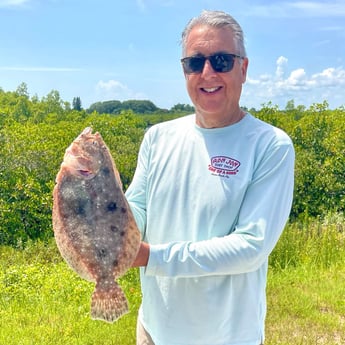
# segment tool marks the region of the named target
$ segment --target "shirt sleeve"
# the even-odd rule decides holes
[[[192,277],[212,275],[225,275],[245,273],[257,270],[267,259],[277,242],[284,228],[290,212],[293,196],[294,174],[294,161],[295,155],[291,140],[287,137],[283,142],[275,143],[270,146],[254,171],[252,179],[247,189],[239,214],[237,223],[234,230],[229,235],[196,242],[175,242],[150,246],[149,262],[145,270],[145,275],[155,275],[171,277]]]
[[[148,145],[146,135],[140,147],[138,156],[137,167],[132,181],[130,185],[125,194],[128,201],[137,225],[142,235],[142,239],[145,235],[146,221],[146,195],[147,173],[148,149]]]

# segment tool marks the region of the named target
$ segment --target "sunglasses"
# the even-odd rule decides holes
[[[222,53],[218,53],[208,56],[204,56],[200,55],[182,58],[181,61],[185,74],[202,73],[206,60],[209,61],[214,71],[218,73],[223,73],[231,71],[234,65],[235,58],[243,59],[245,57],[238,55],[234,54]]]

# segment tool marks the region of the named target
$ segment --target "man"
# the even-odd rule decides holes
[[[277,242],[287,220],[291,208],[293,189],[294,150],[290,138],[282,131],[255,118],[241,109],[239,103],[243,83],[246,79],[248,61],[243,42],[243,33],[237,22],[228,14],[217,11],[203,11],[200,16],[191,20],[182,34],[183,68],[189,95],[195,107],[195,114],[153,126],[145,135],[139,154],[135,176],[126,194],[143,237],[143,241],[133,266],[141,266],[142,302],[138,316],[137,344],[178,345],[258,345],[263,343],[266,306],[265,290],[269,255]]]

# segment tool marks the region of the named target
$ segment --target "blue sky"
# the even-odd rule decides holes
[[[205,9],[223,10],[233,15],[240,23],[244,31],[249,62],[248,78],[243,90],[241,105],[258,108],[270,102],[284,109],[288,101],[293,99],[296,105],[309,106],[314,103],[322,103],[325,99],[332,109],[345,105],[345,0],[314,1],[250,0],[237,1],[223,0],[6,0],[0,0],[0,87],[5,91],[13,91],[24,81],[27,85],[30,96],[45,97],[51,90],[57,90],[64,101],[72,102],[73,98],[79,96],[83,107],[88,108],[93,102],[109,100],[149,99],[159,107],[168,109],[178,103],[190,104],[179,59],[181,55],[180,34],[188,20]]]

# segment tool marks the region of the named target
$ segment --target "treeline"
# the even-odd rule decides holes
[[[192,112],[195,110],[192,106],[184,104],[177,104],[173,106],[170,110],[158,108],[154,103],[148,100],[129,100],[125,101],[111,100],[109,101],[97,102],[92,104],[87,110],[88,113],[96,112],[100,114],[121,114],[121,112],[130,110],[138,114],[166,113],[187,112]],[[75,102],[77,103],[78,98],[75,98]]]
[[[55,177],[62,161],[65,149],[85,127],[90,126],[101,133],[113,155],[125,189],[129,186],[136,166],[137,153],[147,126],[182,115],[184,113],[154,113],[137,115],[131,110],[123,111],[119,114],[101,114],[96,111],[89,113],[82,109],[77,111],[61,99],[57,91],[53,91],[42,99],[30,98],[24,87],[14,92],[5,92],[0,89],[0,244],[17,245],[31,239],[50,239],[53,233],[51,224],[52,194]],[[283,129],[289,134],[294,142],[296,152],[295,187],[294,201],[290,219],[293,221],[301,218],[324,217],[330,213],[345,213],[345,108],[330,110],[327,103],[314,104],[309,108],[295,107],[292,101],[288,107],[282,111],[270,103],[263,105],[260,110],[252,110],[254,115]]]
[[[163,109],[156,106],[152,101],[146,100],[127,100],[125,101],[113,100],[98,102],[91,104],[89,108],[85,109],[83,107],[81,97],[73,97],[72,104],[61,99],[59,92],[56,90],[52,90],[47,96],[40,99],[36,95],[30,98],[29,96],[27,84],[23,82],[17,88],[15,92],[6,92],[0,88],[0,92],[6,95],[8,103],[12,103],[11,98],[15,98],[20,97],[21,99],[16,110],[18,114],[18,117],[38,116],[36,107],[29,104],[28,101],[30,101],[34,104],[41,103],[40,110],[47,111],[68,111],[73,110],[80,111],[84,111],[89,114],[96,111],[99,114],[112,114],[117,115],[124,111],[128,111],[130,110],[137,114],[165,114],[190,113],[194,111],[194,107],[190,105],[178,103],[169,109]]]

